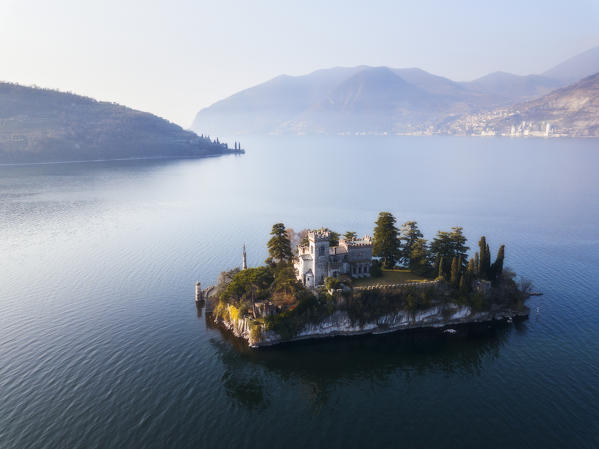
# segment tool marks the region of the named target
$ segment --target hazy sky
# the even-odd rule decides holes
[[[188,127],[199,109],[235,92],[283,73],[296,75],[331,66],[384,65],[395,67],[416,67],[457,80],[470,80],[496,70],[524,74],[541,72],[571,56],[599,44],[599,0],[539,1],[534,0],[468,1],[308,1],[238,1],[222,0],[202,1],[52,0],[0,0],[0,80],[67,90],[152,112]]]

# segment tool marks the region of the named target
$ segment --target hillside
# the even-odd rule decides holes
[[[147,157],[202,156],[227,152],[226,146],[212,142],[154,115],[115,104],[67,93],[0,82],[0,163],[41,162]]]
[[[567,83],[572,83],[599,71],[599,47],[595,47],[577,55],[559,64],[543,73],[543,76],[563,81]]]
[[[490,112],[464,117],[450,124],[445,131],[454,134],[475,135],[546,136],[591,137],[599,137],[599,72],[574,84],[554,91],[542,97],[507,108],[498,109]]]

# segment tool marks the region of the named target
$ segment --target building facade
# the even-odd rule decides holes
[[[341,275],[350,275],[354,277],[369,277],[372,264],[372,240],[368,235],[361,239],[348,240],[340,239],[338,246],[329,246],[330,235],[329,231],[309,231],[308,236],[308,245],[298,247],[298,254],[294,266],[296,270],[297,277],[305,286],[313,288],[324,283],[326,277],[337,277]]]

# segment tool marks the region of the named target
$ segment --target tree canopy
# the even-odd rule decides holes
[[[413,247],[415,242],[423,237],[423,235],[418,226],[416,221],[408,221],[403,224],[400,230],[401,252],[401,260],[405,266],[411,266],[411,256]]]
[[[290,241],[284,225],[283,223],[277,223],[273,225],[271,232],[271,238],[267,244],[269,255],[266,261],[269,265],[280,263],[290,263],[293,256]]]
[[[346,231],[344,235],[344,239],[349,241],[354,240],[357,238],[357,233],[353,231]]]
[[[393,268],[400,259],[400,241],[398,237],[398,230],[395,225],[396,221],[395,217],[389,212],[380,212],[377,220],[375,223],[373,247],[373,256],[382,257],[384,268]]]

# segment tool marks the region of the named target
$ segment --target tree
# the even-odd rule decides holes
[[[411,266],[411,255],[413,246],[417,239],[421,239],[423,235],[418,226],[416,221],[408,221],[402,225],[401,230],[400,238],[401,244],[401,259],[403,263],[407,266]]]
[[[308,247],[309,245],[309,236],[308,238],[309,229],[303,229],[297,233],[298,243],[298,247]]]
[[[409,266],[410,270],[416,274],[420,275],[424,275],[428,274],[430,270],[429,255],[427,244],[426,240],[422,238],[418,238],[413,242],[409,260]]]
[[[334,231],[329,230],[329,246],[331,247],[338,246],[339,244],[339,240],[340,234]]]
[[[467,255],[469,248],[466,244],[467,240],[463,233],[463,228],[459,226],[455,227],[452,227],[449,236],[452,247],[453,257],[457,257],[461,259],[461,268],[465,268],[465,264],[467,263]]]
[[[467,259],[467,252],[469,248],[466,245],[467,240],[463,234],[463,227],[452,227],[450,232],[438,231],[430,246],[431,255],[438,265],[441,256],[445,259],[445,263],[449,265],[450,261],[455,257],[461,258],[462,268],[465,268],[465,264]],[[444,268],[448,270],[449,266]]]
[[[377,220],[375,223],[373,247],[373,255],[382,258],[384,267],[389,269],[395,266],[400,257],[400,242],[398,236],[398,230],[395,225],[396,221],[395,217],[389,212],[380,212]]]
[[[505,246],[501,245],[498,252],[495,262],[491,265],[490,274],[491,281],[496,281],[496,279],[500,277],[503,271],[504,255],[505,250]]]
[[[459,285],[461,270],[462,263],[461,261],[461,257],[457,256],[459,257],[453,257],[451,267],[450,278],[450,282],[454,287],[458,287]]]
[[[481,278],[488,280],[490,275],[490,255],[489,246],[486,242],[485,236],[482,236],[479,242],[479,273]]]
[[[448,232],[442,231],[438,231],[436,235],[432,241],[430,245],[430,251],[438,267],[438,265],[441,258],[451,259],[453,256],[453,251],[450,236]]]
[[[344,239],[348,241],[351,241],[356,239],[357,237],[357,233],[353,231],[346,231],[344,235]]]
[[[445,279],[446,279],[446,273],[444,260],[445,260],[443,256],[441,256],[438,262],[438,278]]]
[[[267,244],[269,256],[265,262],[270,265],[274,265],[280,263],[290,263],[292,258],[292,252],[290,242],[285,227],[283,223],[277,223],[273,225],[271,233],[272,237]]]
[[[371,277],[376,278],[381,277],[383,273],[382,274],[381,264],[379,260],[375,259],[373,259],[371,264],[370,273]]]

